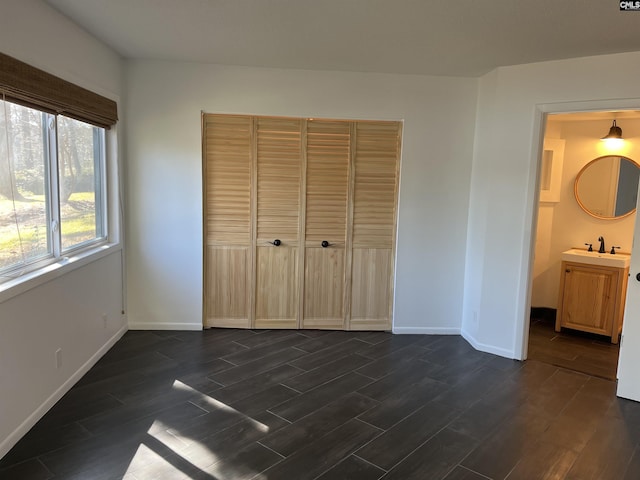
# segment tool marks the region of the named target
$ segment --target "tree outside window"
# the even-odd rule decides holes
[[[0,273],[11,274],[20,273],[33,264],[46,259],[55,259],[67,252],[105,239],[104,214],[104,129],[61,115],[54,115],[6,101],[0,101]]]

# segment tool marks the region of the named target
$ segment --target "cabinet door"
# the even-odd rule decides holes
[[[203,165],[205,183],[204,194],[205,219],[204,224],[205,247],[204,324],[209,327],[221,327],[248,328],[250,324],[250,301],[252,252],[251,247],[251,198],[250,191],[252,162],[251,157],[251,119],[247,117],[222,115],[205,115],[203,119],[204,152]]]
[[[301,134],[302,120],[258,117],[256,128],[257,143],[256,148],[257,175],[256,274],[255,328],[298,328],[299,292],[299,260],[300,237],[301,153]],[[279,247],[275,245],[277,239],[280,243]]]
[[[393,301],[394,252],[395,248],[397,194],[398,171],[400,147],[400,124],[396,122],[357,122],[356,126],[355,139],[353,217],[351,307],[349,328],[353,330],[385,330],[391,328]]]
[[[345,329],[345,277],[347,214],[347,201],[349,186],[349,168],[351,151],[350,130],[350,123],[346,122],[310,120],[307,125],[306,176],[305,252],[304,297],[302,328]]]
[[[562,302],[562,312],[561,323],[563,327],[572,328],[604,335],[611,335],[615,307],[618,276],[615,271],[577,264],[564,263],[564,286]]]

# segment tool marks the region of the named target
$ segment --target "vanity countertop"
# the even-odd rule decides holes
[[[587,264],[599,266],[604,266],[622,268],[627,268],[630,264],[630,255],[623,253],[609,254],[611,253],[599,253],[595,251],[590,252],[586,250],[582,249],[573,248],[562,253],[561,258],[563,261],[567,261]]]

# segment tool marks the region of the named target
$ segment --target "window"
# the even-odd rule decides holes
[[[105,129],[62,115],[57,115],[0,99],[0,282],[59,259],[69,253],[106,241],[105,158],[104,150]]]

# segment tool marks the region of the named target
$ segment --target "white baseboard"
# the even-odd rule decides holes
[[[50,396],[24,421],[5,439],[0,444],[0,458],[7,454],[20,439],[51,409],[96,363],[128,330],[126,324],[117,332],[93,355],[61,386]]]
[[[511,359],[515,359],[516,358],[513,351],[490,345],[479,342],[471,335],[462,329],[461,333],[462,337],[468,342],[477,350],[484,352],[494,354],[503,357]]]
[[[202,323],[179,323],[149,322],[129,322],[129,330],[166,330],[189,331],[194,331],[203,330],[203,326]]]
[[[460,329],[451,327],[394,327],[391,331],[395,334],[414,334],[437,335],[460,335]]]

